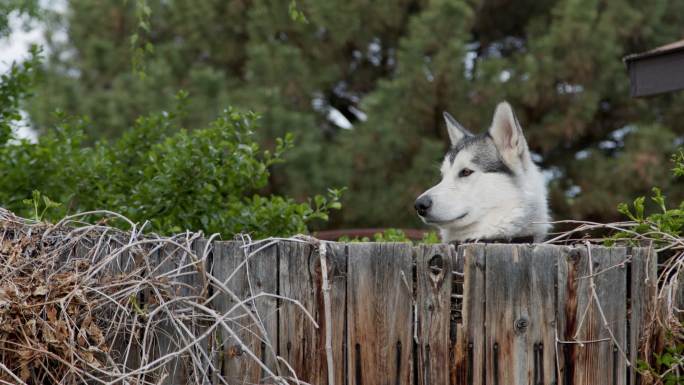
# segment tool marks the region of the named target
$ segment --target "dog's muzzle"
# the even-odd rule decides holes
[[[429,210],[432,206],[432,200],[429,195],[422,195],[415,201],[414,206],[415,209],[419,216],[425,217]]]

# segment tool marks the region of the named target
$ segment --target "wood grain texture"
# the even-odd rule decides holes
[[[610,335],[601,318],[597,305],[591,296],[588,264],[589,260],[586,247],[580,246],[564,250],[564,257],[559,260],[558,279],[559,317],[559,337],[566,341],[573,341],[576,333],[578,341],[600,341],[595,342],[563,344],[558,348],[562,350],[561,367],[563,384],[608,384],[621,385],[626,383],[627,366],[614,343],[610,339]],[[623,248],[610,248],[592,246],[592,253],[594,280],[599,301],[608,322],[608,326],[615,336],[620,347],[626,351],[626,268],[617,266],[625,261],[627,251]]]
[[[466,335],[463,341],[466,358],[466,383],[476,385],[485,384],[485,341],[486,335],[485,312],[486,297],[485,286],[485,244],[474,244],[472,245],[459,246],[459,253],[463,253],[464,259],[464,287],[463,316],[463,327]]]
[[[412,276],[412,250],[410,244],[396,243],[383,244],[373,243],[353,243],[348,245],[347,315],[348,329],[347,349],[348,363],[348,384],[355,385],[395,384],[412,384],[412,313],[411,298],[413,289]],[[407,280],[402,279],[403,274]]]
[[[467,357],[466,344],[466,337],[463,325],[463,283],[464,259],[463,250],[450,245],[449,248],[452,261],[452,281],[450,319],[450,350],[449,367],[450,385],[465,384],[467,380],[466,361]]]
[[[179,246],[169,243],[163,246],[156,255],[158,263],[156,272],[159,280],[167,290],[154,295],[162,295],[166,301],[175,297],[189,297],[200,298],[204,288],[204,272],[207,268],[206,263],[190,253],[194,251],[196,247],[203,247],[205,240],[196,240],[197,246],[193,246],[192,241],[177,239]],[[207,339],[197,344],[193,344],[189,351],[171,360],[162,370],[167,374],[162,384],[169,385],[179,385],[188,383],[207,384],[211,382],[211,376],[207,365],[209,358],[207,350]],[[200,335],[203,329],[199,321],[203,315],[193,308],[189,308],[188,323],[177,317],[175,324],[167,320],[162,323],[165,332],[157,333],[157,349],[153,351],[160,357],[191,345],[195,336]],[[177,302],[169,305],[169,309],[174,309],[175,314],[180,314],[181,303]],[[163,311],[157,314],[162,318],[168,318],[167,313]]]
[[[646,329],[651,319],[656,313],[657,275],[657,256],[651,248],[636,247],[631,249],[632,260],[631,265],[630,308],[630,334],[629,332],[630,360],[633,364],[630,369],[629,380],[629,385],[635,385],[640,383],[635,367],[635,363],[639,360],[644,360],[647,358],[641,346],[641,342],[646,336]]]
[[[112,256],[112,249],[120,245],[108,243],[102,238],[90,239],[85,237],[80,239],[73,249],[72,259],[86,259],[93,265],[103,263],[108,265],[98,275],[105,281],[118,281],[124,276],[135,273],[136,268],[141,266],[146,247],[142,247],[135,252],[130,249]],[[133,323],[133,317],[140,317],[134,313],[127,314],[122,308],[117,307],[107,312],[107,318],[116,322],[128,323],[129,327],[119,329],[107,336],[110,346],[110,354],[115,361],[121,365],[125,372],[130,372],[140,367],[140,350],[135,341],[139,336],[141,324],[140,318]],[[140,304],[143,303],[142,291],[132,297]],[[62,266],[55,268],[56,274]]]
[[[197,239],[193,241],[178,239],[177,242],[184,247],[175,246],[170,244],[164,247],[159,255],[165,255],[167,259],[161,260],[160,272],[172,271],[177,275],[171,283],[171,291],[177,296],[191,297],[196,299],[206,297],[205,288],[205,271],[209,268],[206,260],[202,260],[197,254],[201,254],[207,241],[203,239]],[[168,365],[169,375],[165,384],[185,384],[189,382],[197,384],[211,384],[211,374],[209,370],[208,339],[192,345],[189,352],[180,356]],[[172,343],[167,347],[167,351],[177,350],[192,344],[195,336],[201,335],[204,330],[204,326],[200,321],[204,315],[196,309],[189,309],[192,315],[187,322],[180,320],[174,325],[175,333],[170,333],[167,341]],[[160,345],[160,351],[165,347]],[[179,306],[174,306],[177,310]]]
[[[220,314],[225,315],[232,320],[244,311],[241,309],[233,309],[236,303],[224,290],[230,290],[240,299],[244,294],[245,269],[237,270],[242,258],[241,250],[238,242],[230,242],[216,241],[213,246],[213,260],[212,273],[226,288],[215,287],[214,291],[218,294],[212,301],[212,307]],[[219,369],[219,376],[229,381],[237,382],[247,378],[248,374],[242,373],[249,368],[249,357],[244,355],[240,346],[221,326],[216,333],[217,348],[220,352],[214,365]],[[245,320],[239,319],[228,323],[232,328],[237,329],[249,323]],[[239,333],[240,338],[245,338],[247,333]]]
[[[140,367],[141,359],[141,352],[139,346],[134,342],[140,338],[142,324],[139,319],[134,322],[130,322],[131,326],[116,336],[112,345],[114,359],[122,364],[126,371],[130,372]],[[112,268],[109,273],[114,274],[115,278],[121,274],[131,274],[144,266],[142,262],[149,250],[142,249],[135,252],[128,250],[121,254],[118,258],[118,262]],[[141,289],[138,293],[131,295],[139,305],[145,304],[143,292]],[[125,319],[127,315],[121,314],[117,311],[112,315],[112,319]],[[134,317],[139,318],[140,314],[135,314],[128,317]]]
[[[278,302],[275,297],[261,297],[251,302],[252,309],[256,311],[256,315],[262,327],[252,324],[252,339],[253,352],[258,352],[262,360],[274,373],[278,374],[277,358],[277,335],[278,329],[277,308]],[[253,296],[262,293],[277,294],[278,290],[278,247],[274,245],[257,253],[249,259],[247,277],[247,296]],[[265,372],[261,369],[254,369],[255,377],[257,372],[262,383],[273,382],[265,379]]]
[[[280,354],[291,366],[299,380],[312,384],[325,384],[328,380],[328,371],[325,344],[326,329],[331,327],[332,337],[333,361],[336,365],[334,374],[335,384],[344,385],[344,355],[346,282],[346,255],[345,246],[341,244],[328,244],[326,253],[330,291],[332,318],[330,326],[326,323],[322,288],[322,278],[318,250],[311,245],[298,242],[280,242],[279,247],[280,260],[279,283],[280,295],[297,300],[314,318],[319,325],[318,329],[295,303],[283,299],[279,308],[279,340]],[[281,366],[281,373],[287,373],[287,367]]]
[[[203,277],[205,272],[210,272],[212,259],[211,256],[211,247],[207,248],[208,243],[206,239],[197,239],[191,244],[191,249],[194,254],[192,261],[193,265],[189,265],[186,269],[188,274],[185,278],[190,290],[185,293],[200,298],[208,298],[209,294],[209,288],[208,283]],[[194,349],[196,356],[200,358],[199,367],[204,368],[204,372],[198,372],[194,373],[195,383],[203,385],[209,385],[215,383],[216,376],[218,375],[218,371],[214,364],[213,353],[215,350],[213,334],[209,336],[197,344]],[[189,328],[195,336],[203,335],[206,331],[208,326],[207,323],[202,321],[202,312],[194,308],[193,313],[199,317],[193,317]],[[209,255],[206,260],[202,260],[205,249],[207,249]]]
[[[166,313],[162,311],[157,314],[160,319],[168,319],[160,323],[161,330],[156,332],[156,346],[152,351],[149,361],[162,357],[179,349],[183,344],[177,331],[178,326],[170,322]],[[186,261],[181,261],[185,255],[177,246],[170,244],[165,244],[154,255],[156,259],[153,273],[158,277],[168,274],[177,274],[181,267]],[[191,381],[185,365],[185,357],[176,357],[168,362],[162,369],[163,385],[180,385]],[[149,299],[156,309],[161,302],[160,297],[165,301],[187,289],[177,284],[179,280],[170,281],[168,277],[157,278],[160,282],[158,291],[151,290]],[[170,304],[170,308],[177,307]]]
[[[554,331],[556,306],[554,292],[556,277],[557,247],[541,245],[514,245],[492,244],[486,247],[486,306],[485,314],[487,329],[486,363],[487,369],[486,380],[488,384],[507,384],[511,385],[532,384],[537,385],[554,383],[555,361],[554,349],[555,339]]]
[[[157,276],[156,285],[168,291],[160,294],[147,287],[135,298],[142,309],[141,318],[159,305],[159,297],[215,295],[210,304],[249,349],[276,374],[293,379],[289,367],[276,360],[276,353],[289,363],[300,381],[312,384],[328,384],[325,342],[326,330],[332,333],[333,376],[336,385],[377,384],[407,385],[448,384],[505,385],[588,384],[639,385],[639,379],[616,347],[623,349],[633,363],[644,356],[638,347],[655,307],[657,257],[651,248],[592,247],[593,270],[598,298],[618,345],[614,344],[591,296],[587,248],[582,246],[474,244],[458,246],[385,243],[326,243],[332,315],[329,325],[325,317],[319,254],[311,244],[281,241],[251,256],[246,264],[240,242],[212,242],[213,256],[202,266],[183,250],[169,244],[154,252],[137,251],[120,255],[120,263],[112,265],[105,274],[118,274],[146,265],[145,275]],[[162,369],[167,374],[163,382],[149,376],[138,380],[163,384],[255,384],[274,383],[222,325],[205,340],[193,348],[197,363],[188,354],[175,359]],[[163,324],[155,339],[147,340],[146,352],[131,351],[126,362],[129,370],[191,343],[188,334],[201,335],[212,322],[200,321],[200,310],[183,307],[185,335],[176,331],[180,325]],[[275,293],[296,300],[314,317],[318,329],[293,301],[265,296],[241,304],[215,284],[204,293],[205,283],[198,269],[207,270],[240,300],[262,293]],[[189,246],[198,257],[205,250],[207,240],[198,240]],[[94,243],[75,246],[73,253],[86,255]],[[124,343],[118,336],[113,343],[121,361]],[[555,344],[556,331],[561,343]],[[625,265],[629,252],[632,261]]]
[[[248,262],[244,263],[245,257],[240,242],[214,242],[213,273],[241,302],[260,293],[277,293],[277,247],[273,245],[249,257]],[[229,295],[222,293],[212,301],[212,305],[218,313],[227,314],[227,323],[238,335],[243,344],[261,360],[270,370],[277,371],[274,349],[277,349],[277,300],[272,297],[262,297],[248,301],[240,305]],[[217,334],[217,343],[222,347],[215,367],[220,367],[220,376],[229,383],[258,383],[265,378],[264,371],[242,348],[238,341],[231,337],[224,327]]]
[[[445,363],[450,362],[450,316],[452,285],[453,256],[451,255],[453,248],[447,245],[422,245],[415,248],[416,256],[416,286],[418,309],[418,335],[419,341],[417,361],[418,384],[424,385],[433,384],[448,385],[450,380],[449,371],[445,370]]]
[[[328,243],[328,263],[331,267],[328,276],[331,281],[331,290],[330,294],[332,307],[332,336],[333,362],[335,365],[335,385],[347,385],[346,379],[347,357],[346,351],[347,345],[347,321],[346,317],[347,293],[348,257],[348,252],[346,244],[332,243]]]

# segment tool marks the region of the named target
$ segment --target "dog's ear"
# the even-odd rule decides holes
[[[443,114],[446,124],[447,129],[451,144],[455,145],[462,139],[467,136],[471,136],[474,135],[466,129],[451,116],[448,112],[444,111]]]
[[[499,103],[495,111],[491,127],[489,133],[502,156],[504,161],[510,166],[514,167],[521,163],[524,166],[529,155],[527,144],[522,132],[522,129],[510,105],[506,101]]]

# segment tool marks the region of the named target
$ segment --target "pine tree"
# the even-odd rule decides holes
[[[354,186],[344,212],[345,221],[360,225],[383,225],[391,222],[408,223],[416,217],[411,208],[416,197],[436,180],[438,174],[436,165],[443,156],[446,144],[446,132],[443,126],[442,110],[459,111],[467,100],[468,88],[463,59],[466,51],[465,44],[472,21],[472,11],[461,1],[432,1],[422,12],[411,19],[407,37],[400,42],[396,55],[397,67],[392,77],[381,82],[376,89],[366,97],[364,107],[369,117],[368,121],[353,132],[345,134],[345,151],[340,155],[345,156],[352,171],[349,185]]]
[[[474,132],[488,128],[494,106],[504,98],[513,104],[536,158],[549,175],[551,203],[555,218],[607,220],[618,218],[616,204],[646,193],[650,185],[659,185],[683,198],[684,189],[670,188],[669,157],[684,135],[684,95],[680,93],[636,101],[628,96],[629,83],[621,58],[628,53],[643,51],[684,37],[684,3],[658,0],[645,7],[637,1],[560,0],[526,1],[404,0],[373,2],[358,0],[296,0],[297,11],[304,15],[293,19],[289,0],[191,0],[149,1],[149,12],[140,12],[139,2],[70,0],[67,15],[48,25],[50,56],[43,69],[44,79],[27,108],[35,125],[44,132],[54,125],[53,110],[91,117],[89,132],[93,137],[117,137],[142,113],[169,108],[178,89],[189,91],[190,101],[182,125],[188,128],[203,127],[229,104],[261,114],[259,141],[267,147],[286,132],[293,132],[298,143],[284,167],[276,167],[271,174],[273,192],[299,197],[309,196],[329,186],[348,186],[343,214],[334,220],[332,226],[419,226],[411,207],[414,197],[439,179],[436,167],[447,145],[441,114],[445,109]],[[144,78],[131,64],[142,46]],[[59,29],[66,29],[67,41],[57,39]]]
[[[655,181],[668,185],[669,158],[675,147],[673,140],[676,133],[684,133],[682,124],[663,125],[664,112],[676,105],[670,104],[657,114],[651,109],[653,102],[629,98],[629,81],[620,59],[627,53],[642,50],[677,39],[676,33],[656,36],[649,32],[669,11],[672,2],[659,1],[646,11],[641,3],[629,1],[568,0],[556,2],[548,14],[529,22],[525,44],[518,45],[505,57],[497,58],[497,46],[489,47],[495,51],[485,53],[475,85],[479,98],[489,101],[507,97],[516,107],[532,147],[541,157],[542,166],[556,174],[551,183],[552,206],[557,218],[582,218],[602,221],[614,219],[615,202],[627,201],[636,195],[646,194]],[[506,81],[500,81],[503,70],[506,74]]]

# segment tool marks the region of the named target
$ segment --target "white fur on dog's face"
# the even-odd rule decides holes
[[[521,129],[508,103],[502,103],[497,107],[491,127],[486,134],[472,135],[446,113],[445,117],[452,145],[441,166],[442,179],[440,183],[423,193],[416,202],[429,198],[430,204],[428,209],[418,212],[424,222],[439,227],[444,242],[482,239],[509,238],[532,235],[537,240],[542,240],[548,230],[548,219],[545,184],[542,175],[532,161]]]
[[[422,195],[429,195],[432,200],[432,206],[429,213],[423,219],[426,223],[435,225],[441,228],[448,228],[452,231],[465,230],[476,226],[488,212],[504,210],[506,211],[518,209],[512,203],[519,200],[519,192],[510,175],[498,172],[487,172],[479,165],[473,161],[474,154],[469,149],[464,149],[454,156],[452,164],[449,154],[445,158],[441,167],[442,181],[427,191]],[[465,169],[473,172],[467,176],[458,175]]]

